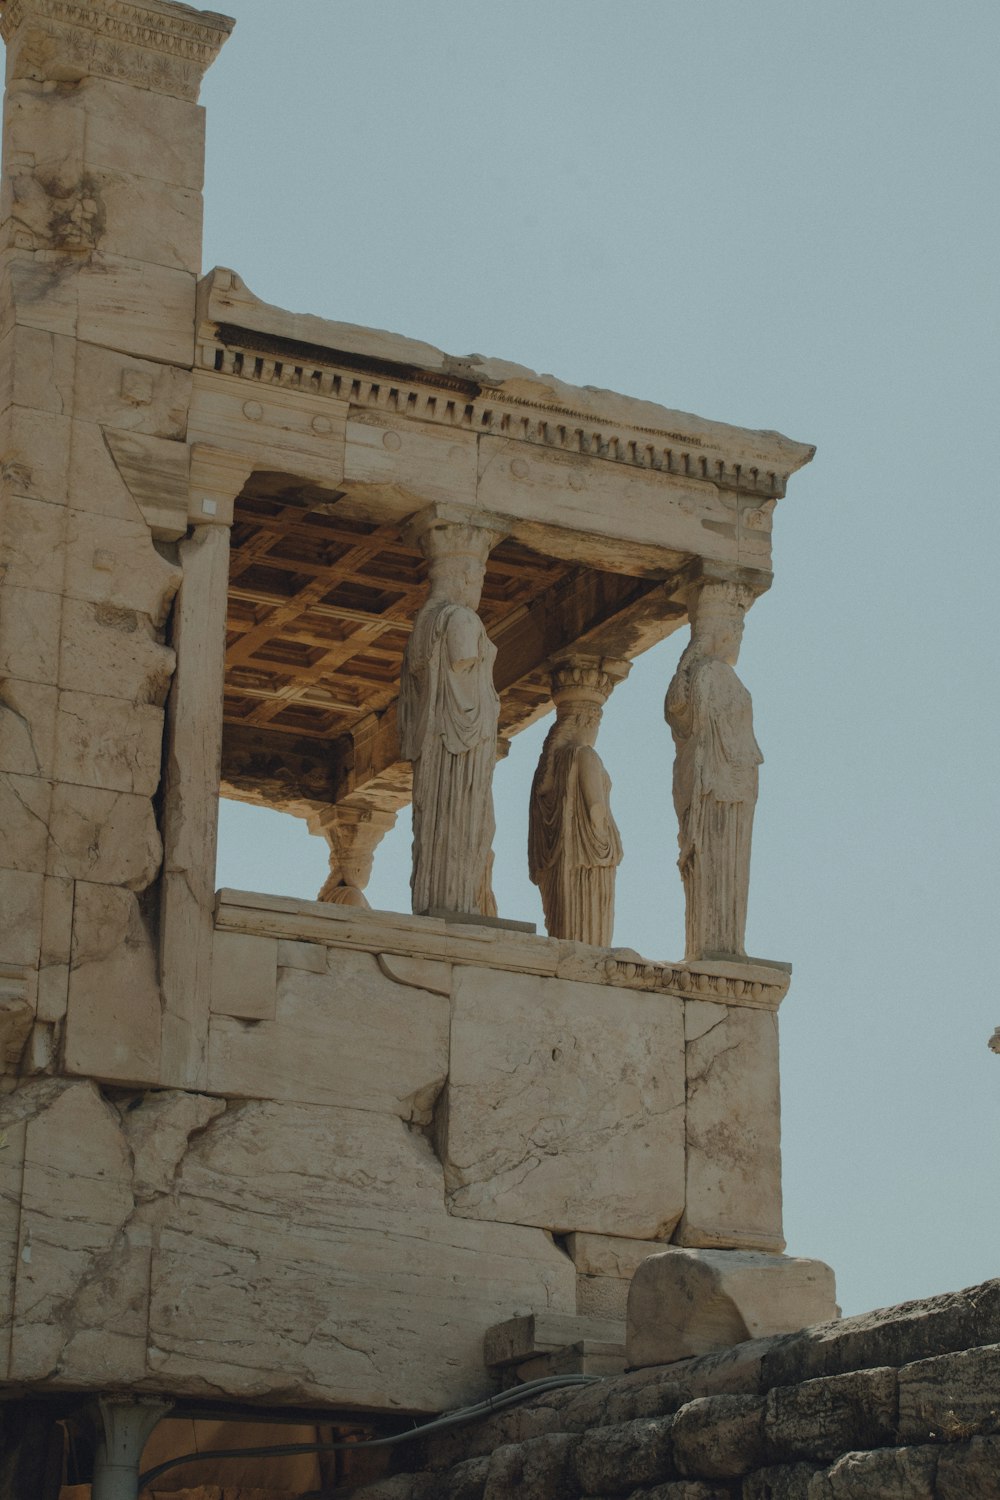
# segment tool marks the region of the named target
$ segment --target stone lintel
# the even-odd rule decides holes
[[[787,478],[811,459],[816,449],[773,432],[738,428],[609,391],[571,385],[510,362],[473,355],[460,358],[404,336],[289,312],[258,300],[234,271],[216,267],[201,282],[199,301],[200,340],[236,349],[242,337],[258,354],[283,350],[287,358],[345,366],[345,392],[355,404],[375,404],[406,413],[407,401],[393,408],[389,392],[416,380],[451,392],[452,400],[441,399],[432,410],[412,413],[422,419],[550,447],[563,447],[589,457],[679,476],[764,499],[783,495]],[[382,374],[376,387],[361,377]]]

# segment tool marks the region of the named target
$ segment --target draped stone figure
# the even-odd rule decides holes
[[[326,839],[330,853],[330,872],[316,899],[325,902],[365,909],[370,906],[364,891],[371,877],[374,855],[379,841],[395,826],[396,814],[394,808],[366,804],[358,806],[339,804],[309,813],[307,824],[311,833],[322,835]]]
[[[610,810],[611,780],[595,748],[604,703],[615,683],[627,673],[628,663],[605,663],[576,656],[553,671],[553,694],[557,717],[546,738],[532,784],[528,844],[529,876],[540,890],[548,935],[608,947],[612,941],[616,871],[622,857],[621,837]]]
[[[665,713],[675,744],[673,798],[679,824],[679,867],[685,891],[686,919],[686,959],[744,956],[753,816],[758,792],[758,768],[763,759],[753,732],[751,696],[734,671],[741,642],[745,611],[752,597],[749,591],[731,583],[705,582],[692,611],[692,634],[666,694]]]
[[[494,648],[476,611],[493,534],[479,527],[459,524],[437,524],[424,531],[419,540],[430,567],[430,594],[417,616],[404,657],[398,712],[402,755],[413,764],[413,845],[412,902],[414,913],[438,910],[493,915],[496,910],[489,884],[494,822],[492,780],[496,754],[499,701],[493,682]]]

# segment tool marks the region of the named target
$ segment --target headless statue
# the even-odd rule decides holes
[[[611,780],[595,748],[603,704],[614,681],[595,666],[574,665],[554,673],[553,692],[558,716],[544,743],[531,794],[528,853],[530,878],[540,889],[547,931],[550,936],[607,947],[612,941],[616,870],[622,859],[621,839],[610,809]]]
[[[675,743],[673,797],[679,825],[679,868],[686,893],[686,959],[744,957],[753,816],[758,793],[758,768],[763,759],[754,735],[750,694],[735,673],[748,594],[734,584],[710,582],[703,585],[693,611],[691,641],[683,653],[666,695],[665,712]]]

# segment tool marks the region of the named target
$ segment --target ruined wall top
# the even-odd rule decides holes
[[[0,0],[0,34],[7,46],[8,82],[20,78],[68,83],[88,76],[105,78],[189,100],[197,99],[203,75],[215,58],[236,23],[229,17],[212,11],[203,11],[169,0]]]
[[[322,352],[352,356],[354,366],[407,379],[428,379],[486,407],[497,405],[497,413],[476,410],[474,424],[512,435],[503,425],[504,413],[553,419],[547,442],[560,447],[559,419],[590,456],[611,457],[641,467],[669,470],[672,459],[685,476],[707,479],[724,488],[776,498],[784,494],[788,477],[811,460],[816,449],[772,431],[751,430],[715,421],[593,386],[576,386],[509,361],[473,354],[462,357],[450,355],[427,343],[397,334],[287,311],[257,299],[235,272],[217,267],[202,283],[199,312],[203,324],[217,324],[234,344],[241,329],[264,337],[299,347],[304,357]]]

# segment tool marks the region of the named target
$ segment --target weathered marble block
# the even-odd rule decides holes
[[[128,1382],[162,1392],[424,1411],[446,1408],[486,1392],[483,1339],[487,1328],[514,1314],[573,1312],[573,1265],[541,1230],[455,1219],[445,1211],[441,1168],[423,1135],[392,1115],[254,1101],[224,1101],[181,1091],[157,1092],[116,1109],[90,1081],[43,1080],[0,1100],[0,1126],[7,1146],[0,1156],[0,1279],[4,1312],[15,1307],[12,1378],[47,1378],[51,1388]]]
[[[668,1237],[683,1207],[684,1150],[683,1003],[671,997],[465,966],[455,971],[450,1074],[446,1095],[443,1151],[450,1212],[459,1216],[538,1225],[555,1231],[586,1230],[650,1239]]]
[[[161,1009],[154,936],[133,892],[118,887],[77,881],[75,886],[73,936],[63,1068],[68,1073],[110,1081],[152,1085],[159,1081]]]
[[[719,1351],[761,1336],[788,1333],[839,1316],[832,1269],[820,1261],[750,1252],[688,1249],[672,1246],[643,1261],[633,1277],[628,1300],[627,1339],[629,1368],[659,1365]]]
[[[209,1087],[222,1094],[377,1110],[427,1125],[448,1071],[449,999],[387,977],[374,954],[332,949],[322,973],[277,965],[277,940],[230,933],[215,934],[215,987],[210,1035]],[[271,1015],[265,1015],[267,983],[271,988]]]
[[[684,1215],[673,1238],[683,1246],[783,1251],[780,1148],[780,1116],[777,1015],[770,1011],[698,1001],[685,1002],[687,1097],[686,1197]]]
[[[666,1248],[662,1241],[646,1241],[615,1236],[575,1233],[568,1235],[566,1244],[577,1271],[577,1312],[583,1315],[626,1319],[630,1280],[644,1260]]]

